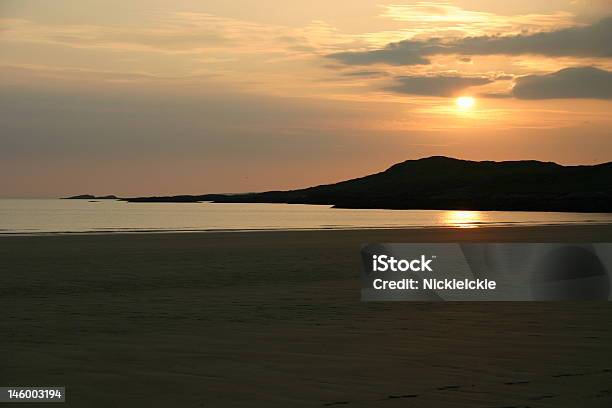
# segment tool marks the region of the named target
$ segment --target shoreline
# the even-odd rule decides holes
[[[578,221],[574,223],[563,222],[557,223],[546,223],[530,224],[517,222],[502,223],[454,225],[444,226],[435,225],[429,226],[355,227],[338,228],[334,227],[326,228],[305,228],[251,229],[231,229],[169,230],[156,229],[140,230],[122,229],[103,231],[99,230],[85,231],[74,231],[8,232],[0,230],[0,237],[19,237],[76,236],[133,235],[160,234],[227,234],[258,233],[327,232],[337,231],[341,232],[378,231],[395,231],[438,230],[444,231],[453,230],[509,229],[516,228],[534,229],[545,228],[567,228],[608,227],[612,228],[612,222],[584,222]]]

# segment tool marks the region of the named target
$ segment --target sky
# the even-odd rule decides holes
[[[539,160],[571,165],[612,161],[612,4],[609,0],[473,0],[441,1],[359,0],[350,2],[322,0],[295,1],[91,0],[86,1],[4,0],[0,4],[0,197],[54,197],[84,193],[129,196],[239,192],[297,188],[333,182],[381,171],[400,161],[438,155],[474,160]]]

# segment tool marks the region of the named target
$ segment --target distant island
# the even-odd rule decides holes
[[[82,195],[79,195],[67,197],[63,198],[66,199],[74,199],[93,200],[91,199],[98,200],[115,200],[119,199],[117,196],[113,195],[101,196],[97,196],[86,194]]]
[[[584,212],[612,212],[612,162],[596,165],[574,166],[564,166],[551,162],[529,161],[469,161],[440,156],[410,160],[396,164],[382,172],[342,182],[295,190],[237,194],[217,194],[124,198],[129,202],[172,202],[177,203],[210,201],[220,203],[277,203],[330,205],[337,208],[372,209],[421,209],[468,210],[543,211]]]

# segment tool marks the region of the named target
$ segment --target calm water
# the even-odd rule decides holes
[[[334,209],[327,206],[272,204],[152,203],[128,203],[117,201],[101,201],[45,199],[0,199],[0,234],[21,233],[94,232],[181,231],[328,229],[443,227],[474,227],[490,225],[529,225],[583,223],[612,223],[612,214],[549,213],[531,212],[408,210],[368,210]]]

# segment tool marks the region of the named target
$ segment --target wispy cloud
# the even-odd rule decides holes
[[[437,2],[417,2],[413,4],[396,4],[383,6],[381,16],[397,21],[409,23],[414,34],[421,36],[428,34],[438,35],[444,33],[459,36],[466,36],[489,35],[501,33],[516,34],[534,30],[538,31],[548,28],[559,28],[575,24],[573,14],[566,11],[561,11],[550,14],[525,14],[506,16],[482,11],[468,10],[447,2]]]
[[[46,25],[27,20],[2,20],[4,27],[1,40],[43,42],[81,48],[91,48],[108,49],[114,51],[152,51],[168,53],[198,53],[208,49],[243,47],[249,46],[254,50],[258,49],[264,40],[269,40],[283,33],[280,29],[227,18],[222,18],[202,13],[173,13],[162,18],[153,26],[140,26],[136,27],[101,25]],[[245,38],[251,38],[250,44],[245,44]]]
[[[367,78],[376,78],[385,77],[389,75],[387,72],[381,71],[351,71],[347,72],[344,72],[339,75],[346,77]]]
[[[470,87],[484,85],[494,81],[486,77],[470,77],[452,76],[438,75],[436,76],[402,76],[395,78],[396,84],[386,89],[395,92],[405,94],[428,96],[433,96],[448,97],[455,96]]]

